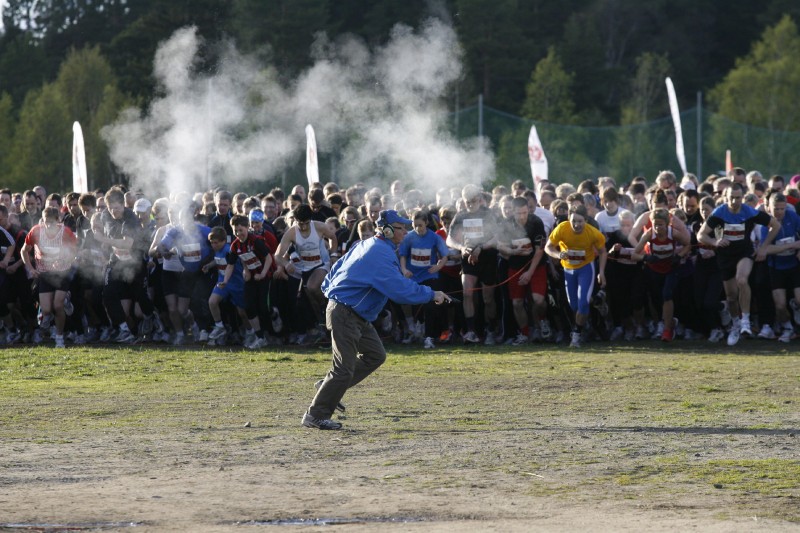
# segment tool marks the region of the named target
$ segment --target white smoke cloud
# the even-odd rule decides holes
[[[315,64],[290,83],[281,83],[275,70],[241,54],[229,45],[223,53],[217,72],[209,74],[196,73],[195,63],[201,41],[194,28],[180,29],[157,50],[154,71],[162,96],[154,100],[147,111],[129,110],[103,132],[114,162],[132,179],[134,185],[148,191],[204,190],[208,185],[221,185],[233,190],[245,183],[263,183],[280,175],[288,167],[305,157],[304,125],[314,125],[319,153],[336,153],[338,183],[345,186],[359,181],[387,185],[392,178],[406,181],[406,188],[420,188],[432,195],[435,189],[491,180],[494,176],[494,158],[486,145],[476,139],[467,143],[458,142],[445,128],[448,119],[445,101],[450,87],[461,77],[461,51],[452,27],[432,19],[416,32],[406,26],[396,26],[387,45],[371,51],[358,38],[346,36],[333,42],[323,35],[318,38],[311,51]],[[321,181],[332,179],[327,169],[321,168]]]

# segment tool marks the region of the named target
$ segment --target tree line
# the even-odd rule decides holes
[[[794,96],[800,92],[800,68],[796,65],[800,44],[797,27],[800,5],[790,1],[634,0],[444,0],[440,2],[372,0],[7,0],[0,37],[0,183],[19,190],[36,181],[53,190],[66,190],[71,182],[70,154],[71,122],[78,119],[84,128],[89,174],[100,187],[117,180],[99,131],[128,106],[144,107],[159,92],[151,73],[156,48],[178,28],[193,24],[206,41],[196,69],[214,70],[220,42],[233,42],[239,49],[275,66],[280,75],[291,79],[311,64],[310,48],[321,31],[333,36],[349,32],[374,45],[386,43],[396,23],[417,27],[430,17],[446,19],[456,30],[464,52],[465,74],[451,89],[446,103],[454,110],[474,103],[480,94],[488,106],[538,121],[569,125],[632,125],[668,115],[663,79],[667,74],[675,80],[682,107],[693,107],[697,91],[702,91],[710,108],[732,120],[776,131],[800,131]]]

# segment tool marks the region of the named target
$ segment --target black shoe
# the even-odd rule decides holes
[[[342,413],[343,413],[347,410],[345,406],[342,402],[338,402],[336,408],[334,408]],[[324,380],[321,379],[316,382],[315,382],[314,386],[316,390],[319,390]]]
[[[342,424],[329,419],[319,419],[315,418],[307,412],[302,419],[302,425],[309,428],[314,428],[322,430],[338,430],[342,428]]]

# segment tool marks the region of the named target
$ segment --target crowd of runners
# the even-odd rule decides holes
[[[454,297],[451,305],[404,306],[389,301],[374,323],[381,335],[396,342],[432,348],[449,343],[494,343],[564,342],[576,347],[594,340],[621,342],[686,339],[735,344],[747,337],[790,342],[800,321],[800,218],[794,208],[800,198],[800,176],[764,178],[759,172],[735,168],[726,175],[712,175],[703,180],[662,170],[652,182],[639,176],[624,184],[606,176],[575,185],[519,181],[487,191],[476,185],[440,189],[431,197],[396,180],[386,191],[357,184],[341,190],[335,183],[295,186],[288,195],[278,188],[254,196],[219,189],[157,198],[120,186],[88,193],[48,194],[41,185],[21,193],[0,189],[0,342],[66,345],[98,342],[242,345],[252,350],[275,344],[309,345],[325,341],[323,278],[358,240],[374,238],[381,210],[394,209],[414,223],[397,249],[402,275]]]

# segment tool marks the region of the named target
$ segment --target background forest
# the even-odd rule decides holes
[[[376,0],[5,0],[0,38],[0,184],[18,191],[39,182],[51,190],[68,190],[71,183],[71,124],[76,119],[83,125],[91,187],[104,187],[127,178],[112,161],[100,131],[129,107],[145,109],[164,91],[152,73],[157,47],[182,27],[195,26],[202,41],[194,67],[199,73],[218,69],[223,45],[229,45],[267,65],[287,84],[313,64],[311,51],[322,35],[356,34],[369,47],[385,45],[398,22],[415,29],[433,16],[454,28],[463,53],[463,70],[442,97],[453,120],[448,125],[460,139],[476,135],[479,127],[489,140],[496,160],[496,181],[527,177],[525,145],[530,124],[535,122],[557,180],[575,181],[607,172],[624,181],[637,173],[654,174],[661,168],[678,169],[663,77],[672,76],[687,122],[684,126],[690,171],[718,171],[725,148],[734,149],[734,163],[769,173],[798,173],[800,107],[795,103],[800,91],[800,39],[795,21],[800,19],[800,3],[789,0],[558,0],[446,0],[441,2]],[[305,180],[298,164],[286,168],[292,182]],[[264,175],[258,190],[279,179],[274,171]],[[484,105],[479,126],[476,105],[480,96]],[[693,138],[699,124],[701,151]]]

